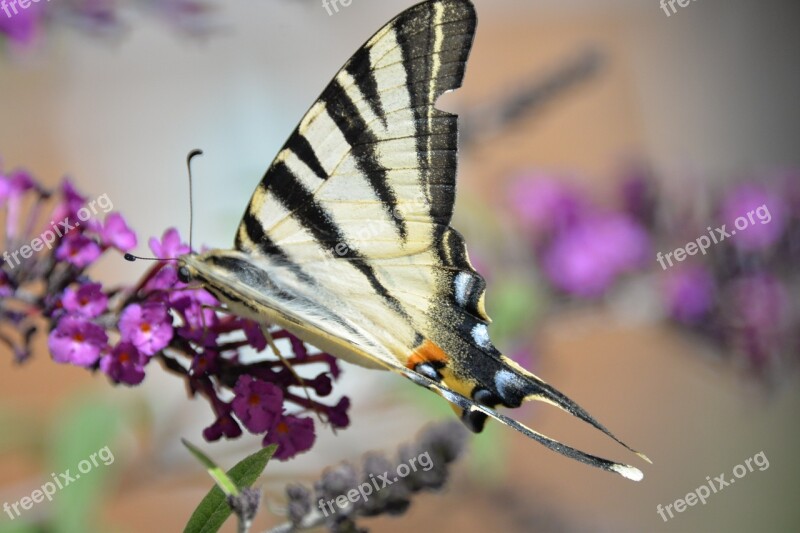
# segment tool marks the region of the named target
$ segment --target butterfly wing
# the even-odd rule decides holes
[[[286,142],[254,193],[237,233],[236,248],[252,257],[279,259],[292,270],[283,280],[291,292],[313,296],[356,323],[374,323],[373,334],[403,362],[414,348],[426,337],[414,318],[435,305],[430,297],[443,282],[439,248],[449,227],[455,196],[457,117],[433,107],[439,95],[460,86],[477,22],[472,4],[464,0],[438,0],[422,3],[402,13],[369,39],[337,74]],[[480,278],[465,261],[457,267],[482,284]]]
[[[485,280],[471,267],[462,236],[449,226],[454,203],[458,137],[456,116],[434,108],[438,97],[461,84],[476,25],[475,11],[469,0],[430,0],[406,10],[380,30],[345,64],[293,132],[253,194],[237,232],[235,251],[211,251],[191,261],[203,281],[237,311],[276,322],[321,348],[355,363],[393,370],[450,400],[470,429],[480,432],[487,417],[493,417],[566,456],[639,480],[641,473],[634,468],[591,456],[546,437],[493,410],[496,405],[515,407],[530,399],[551,402],[620,441],[572,401],[501,354],[489,340],[484,302]]]

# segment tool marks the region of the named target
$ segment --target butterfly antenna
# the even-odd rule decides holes
[[[145,257],[137,256],[129,253],[125,253],[123,258],[127,261],[134,262],[138,260],[151,261],[177,261],[177,258],[165,258]]]
[[[189,206],[190,214],[189,239],[189,247],[191,251],[194,251],[193,244],[193,183],[191,165],[193,158],[203,154],[202,150],[194,149],[187,155],[187,166],[189,182]]]
[[[193,195],[191,165],[193,158],[203,154],[202,150],[194,149],[187,155],[187,165],[189,181],[189,206],[190,210],[189,243],[189,248],[193,251],[192,241],[193,225]],[[154,261],[177,261],[177,258],[166,258],[144,257],[137,256],[126,252],[124,255],[125,260],[132,262],[137,260]]]

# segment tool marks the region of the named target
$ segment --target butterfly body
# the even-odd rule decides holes
[[[460,86],[476,25],[475,11],[470,0],[428,0],[401,13],[369,39],[342,68],[292,133],[254,192],[237,231],[234,248],[180,257],[182,278],[200,282],[234,312],[263,323],[277,324],[328,353],[359,365],[393,371],[448,399],[468,428],[479,432],[489,416],[565,455],[633,479],[642,478],[637,469],[588,455],[551,439],[494,410],[494,406],[517,407],[526,400],[548,401],[617,439],[575,403],[500,353],[490,341],[484,301],[485,281],[471,266],[463,237],[450,226],[454,203],[458,137],[456,116],[434,108],[439,95]]]

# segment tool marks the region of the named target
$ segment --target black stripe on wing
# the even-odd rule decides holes
[[[343,235],[323,206],[316,202],[312,194],[299,183],[297,179],[284,162],[277,162],[270,170],[269,190],[285,209],[291,213],[322,247],[322,252],[331,257],[340,257],[350,261],[353,266],[366,277],[372,288],[394,309],[401,315],[406,316],[406,312],[398,301],[378,279],[374,270],[364,256],[350,246],[346,246],[342,254],[341,247],[334,252],[334,248],[341,243],[347,243]]]
[[[379,161],[379,145],[380,139],[370,130],[369,126],[355,104],[345,92],[338,80],[334,80],[322,94],[320,101],[324,102],[326,111],[336,125],[351,148],[350,155],[355,159],[358,170],[364,175],[389,216],[394,222],[401,237],[405,239],[407,235],[406,221],[396,209],[398,202],[396,194],[387,181],[387,170]],[[371,101],[379,99],[375,96]],[[368,75],[374,82],[374,77]]]
[[[324,180],[328,178],[327,172],[324,169],[314,149],[310,143],[299,131],[295,131],[287,142],[286,147],[290,149],[319,179]]]
[[[359,49],[351,58],[343,69],[350,74],[355,81],[356,85],[373,112],[381,121],[385,127],[387,123],[386,111],[385,113],[382,101],[379,95],[378,84],[370,62],[370,49],[364,46]]]
[[[254,249],[266,255],[277,259],[291,270],[297,278],[306,284],[312,286],[316,285],[316,281],[310,276],[302,270],[301,266],[293,262],[288,256],[283,249],[278,246],[269,236],[264,233],[263,228],[255,215],[248,210],[245,214],[240,227],[244,228],[249,243],[243,239],[241,233],[237,233],[235,245],[237,249],[252,253]]]
[[[401,14],[394,22],[394,30],[402,51],[412,105],[417,121],[417,151],[424,185],[433,221],[438,225],[437,238],[451,220],[455,195],[457,136],[457,116],[434,109],[435,102],[443,93],[461,86],[476,26],[476,15],[471,2],[459,0],[422,3]],[[435,133],[443,135],[436,144],[432,139]],[[448,169],[444,172],[433,172],[428,169],[443,168]]]

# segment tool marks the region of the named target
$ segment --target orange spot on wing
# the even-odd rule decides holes
[[[449,359],[446,353],[436,344],[429,340],[425,340],[420,346],[413,351],[407,360],[406,365],[408,369],[413,369],[419,364],[427,362],[430,363],[438,363],[442,365],[447,365]]]

